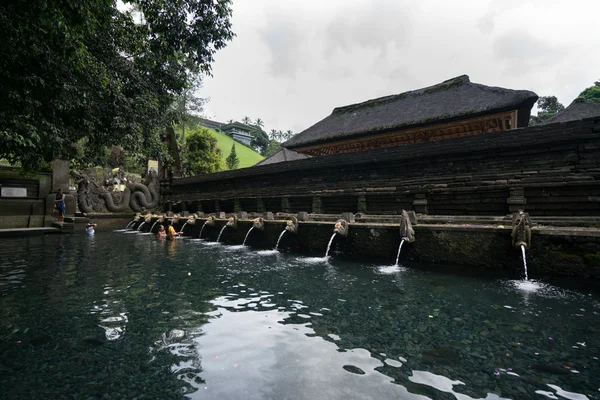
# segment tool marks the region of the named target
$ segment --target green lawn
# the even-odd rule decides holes
[[[221,150],[223,155],[222,170],[227,170],[225,159],[230,155],[232,144],[235,144],[236,152],[237,156],[240,161],[238,169],[252,166],[265,158],[249,147],[239,142],[235,141],[230,137],[222,133],[209,129],[210,133],[218,140],[218,146]]]

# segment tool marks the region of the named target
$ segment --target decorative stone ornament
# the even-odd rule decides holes
[[[415,233],[410,220],[408,213],[404,210],[402,210],[399,229],[400,231],[400,237],[405,241],[411,243],[415,241]]]
[[[291,217],[291,219],[287,221],[286,228],[284,229],[288,232],[295,234],[297,234],[298,230],[298,221],[296,217]]]

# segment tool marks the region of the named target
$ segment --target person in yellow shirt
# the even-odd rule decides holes
[[[167,238],[170,239],[174,239],[182,234],[182,232],[176,232],[173,226],[171,221],[167,221],[168,228],[167,231]]]

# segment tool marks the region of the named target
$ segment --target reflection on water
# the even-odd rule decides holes
[[[166,241],[143,235],[130,235],[126,231],[86,235],[62,235],[4,240],[0,242],[0,387],[4,399],[39,398],[125,398],[260,399],[344,399],[349,398],[452,399],[598,399],[600,384],[600,302],[597,294],[564,289],[544,283],[447,275],[405,266],[381,266],[342,262],[332,258],[309,258],[194,240]]]

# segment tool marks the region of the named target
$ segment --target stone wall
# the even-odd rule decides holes
[[[482,134],[357,153],[341,154],[248,168],[175,180],[169,199],[173,202],[184,202],[188,211],[223,212],[245,211],[252,212],[309,212],[318,213],[365,212],[371,214],[397,214],[403,209],[435,215],[504,215],[523,208],[533,216],[600,216],[600,117],[584,120]]]
[[[0,229],[31,227],[44,227],[45,203],[45,199],[50,193],[52,185],[52,173],[33,173],[23,174],[20,168],[4,167],[0,167],[0,187],[5,188],[25,188],[27,192],[27,197],[6,197],[0,196]]]

